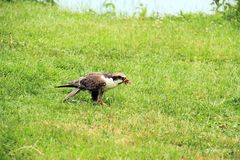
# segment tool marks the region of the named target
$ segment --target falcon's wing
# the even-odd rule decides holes
[[[101,76],[93,74],[91,74],[81,80],[80,81],[81,87],[85,88],[84,89],[93,91],[94,90],[98,90],[105,86],[107,84],[102,80]]]

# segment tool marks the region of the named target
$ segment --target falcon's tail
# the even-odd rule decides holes
[[[81,78],[80,80],[76,80],[71,82],[66,83],[65,85],[55,86],[55,88],[61,88],[65,87],[72,88],[78,88],[81,86],[80,83]]]
[[[73,84],[67,84],[65,85],[55,86],[55,88],[62,88],[66,87],[71,88],[77,88],[79,87]]]

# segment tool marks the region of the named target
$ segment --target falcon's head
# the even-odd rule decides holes
[[[119,84],[123,84],[121,83],[127,84],[131,84],[131,81],[127,79],[126,75],[122,73],[114,73],[112,76],[114,83]]]

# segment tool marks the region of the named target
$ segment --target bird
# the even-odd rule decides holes
[[[114,73],[108,72],[91,72],[93,73],[89,73],[84,76],[81,77],[77,80],[72,81],[60,86],[54,86],[57,88],[64,88],[62,87],[74,88],[64,99],[63,101],[65,102],[71,98],[72,97],[76,95],[81,91],[89,91],[91,95],[92,101],[97,103],[98,104],[103,105],[104,103],[102,99],[104,92],[105,92],[118,86],[121,84],[131,84],[131,81],[128,79],[127,78],[125,74],[121,72]]]

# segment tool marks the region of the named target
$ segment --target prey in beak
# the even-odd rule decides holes
[[[123,81],[124,84],[132,84],[132,82],[126,78],[124,78]]]
[[[131,81],[128,79],[127,78],[125,74],[121,73],[114,73],[113,76],[113,80],[117,85],[118,83],[118,85],[123,83],[126,84],[131,84]]]
[[[81,91],[89,91],[91,95],[93,101],[103,105],[104,104],[102,99],[104,92],[105,92],[118,86],[121,84],[131,84],[131,82],[126,76],[124,73],[120,73],[102,72],[93,72],[81,77],[77,80],[69,82],[68,83],[63,85],[57,86],[55,87],[58,88],[66,87],[75,88],[65,97],[64,102],[65,102],[72,97],[76,95]]]

